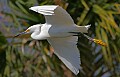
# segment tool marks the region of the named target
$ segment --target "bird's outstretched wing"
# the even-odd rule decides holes
[[[81,67],[80,66],[80,54],[78,49],[76,45],[77,41],[77,37],[73,36],[69,37],[63,38],[51,38],[47,39],[48,41],[54,49],[55,51],[54,52],[63,63],[76,75],[78,74]]]
[[[73,26],[74,24],[74,22],[70,15],[65,11],[67,10],[65,10],[61,7],[57,5],[46,5],[42,6],[35,6],[30,8],[30,10],[32,10],[36,12],[40,13],[44,15],[46,20],[46,23],[50,24],[54,26],[60,26],[58,25],[63,26]]]

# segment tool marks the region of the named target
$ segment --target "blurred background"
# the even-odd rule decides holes
[[[103,40],[107,45],[107,47],[99,46],[100,45],[94,43],[83,37],[79,37],[78,42],[78,47],[80,51],[81,61],[81,65],[83,69],[84,73],[80,72],[78,75],[78,77],[120,77],[120,0],[0,0],[0,77],[76,77],[68,68],[66,68],[64,64],[59,60],[57,56],[53,54],[53,49],[48,43],[46,40],[40,41],[35,40],[31,39],[29,35],[21,36],[22,37],[13,38],[14,35],[18,33],[23,31],[32,25],[41,23],[45,23],[45,19],[42,15],[29,10],[30,6],[41,5],[59,5],[65,9],[72,17],[74,21],[77,25],[81,25],[83,26],[88,24],[92,25],[90,29],[88,34],[90,37]]]

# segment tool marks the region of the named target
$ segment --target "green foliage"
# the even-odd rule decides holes
[[[113,77],[119,77],[120,75],[120,38],[120,27],[119,29],[120,21],[120,1],[115,0],[109,1],[111,0],[88,0],[90,1],[84,0],[34,0],[9,0],[9,5],[11,8],[12,13],[4,13],[7,15],[11,16],[14,22],[12,26],[17,29],[20,28],[23,32],[23,30],[31,25],[45,22],[44,17],[40,14],[38,14],[29,10],[29,7],[36,5],[47,5],[56,4],[61,6],[68,11],[74,20],[77,25],[85,25],[90,24],[92,25],[89,31],[88,35],[94,38],[100,39],[106,42],[107,46],[108,47],[103,47],[96,44],[90,41],[83,37],[79,37],[78,42],[78,47],[80,51],[82,64],[81,65],[83,68],[84,73],[82,72],[79,73],[78,76],[85,77],[100,77],[106,75],[110,75],[106,77],[108,77],[112,76]],[[0,69],[2,65],[3,67],[0,71],[2,71],[0,76],[7,77],[72,77],[74,76],[65,66],[58,58],[54,55],[53,54],[51,58],[52,51],[51,47],[46,40],[44,41],[39,41],[31,40],[31,38],[22,38],[24,37],[15,38],[8,44],[4,37],[0,35],[0,52],[3,51],[0,55],[0,63],[1,61],[0,67]],[[10,37],[6,38],[10,40]]]
[[[0,31],[0,74],[3,75],[1,74],[5,72],[4,71],[6,63],[6,57],[5,59],[6,55],[5,51],[6,49],[5,50],[6,46],[5,44],[7,43],[6,39],[2,34]]]

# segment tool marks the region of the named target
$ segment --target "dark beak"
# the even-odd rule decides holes
[[[14,36],[15,37],[17,37],[23,34],[26,34],[25,30],[24,32],[22,32]]]

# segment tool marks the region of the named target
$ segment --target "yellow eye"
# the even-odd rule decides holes
[[[30,32],[30,29],[28,29],[24,32]]]

